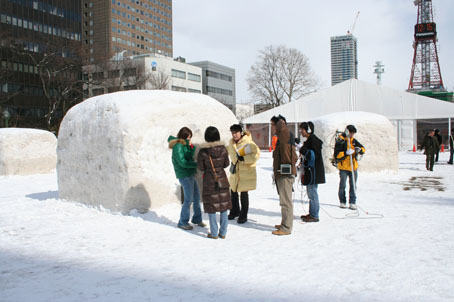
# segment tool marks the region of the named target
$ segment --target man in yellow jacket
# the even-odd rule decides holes
[[[347,125],[345,133],[341,134],[336,142],[334,155],[336,159],[338,170],[339,168],[340,181],[338,194],[341,208],[347,208],[346,203],[346,195],[345,191],[347,178],[349,178],[349,208],[353,210],[357,210],[356,199],[356,184],[358,176],[357,170],[358,168],[358,163],[357,158],[365,153],[365,147],[353,138],[357,131],[354,125]]]
[[[238,217],[237,222],[241,224],[247,222],[247,218],[249,203],[248,191],[255,190],[257,181],[256,170],[256,163],[260,156],[260,150],[257,145],[253,142],[250,132],[244,132],[242,126],[238,124],[234,124],[230,128],[232,135],[227,148],[231,162],[232,167],[229,179],[230,187],[231,191],[232,205],[228,219],[232,220]],[[241,206],[241,210],[240,208],[238,191],[240,192]]]

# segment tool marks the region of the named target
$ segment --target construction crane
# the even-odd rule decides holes
[[[360,13],[360,11],[358,11],[355,18],[354,22],[350,30],[347,31],[348,36],[349,35],[352,35],[357,21]]]

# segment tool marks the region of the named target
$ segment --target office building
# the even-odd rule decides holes
[[[344,81],[351,79],[358,79],[358,71],[357,48],[357,40],[353,35],[349,34],[348,35],[331,37],[331,85],[335,85]]]
[[[212,97],[222,103],[235,113],[236,100],[235,83],[235,69],[218,64],[208,61],[202,61],[198,62],[189,63],[192,65],[197,66],[202,68],[202,81],[203,93]]]
[[[173,55],[172,20],[172,0],[167,0],[82,0],[82,43],[89,63],[112,58],[115,54],[120,53],[129,56],[151,53],[172,57]]]
[[[58,128],[58,121],[62,118],[69,99],[68,94],[57,101],[57,95],[63,80],[80,76],[80,69],[69,67],[68,60],[74,60],[74,54],[80,45],[81,37],[81,0],[66,1],[62,0],[0,0],[0,59],[1,63],[0,84],[0,104],[2,112],[6,110],[10,113],[9,127],[28,127],[54,129]],[[71,95],[71,100],[76,102],[77,96]],[[62,69],[58,70],[58,64]]]

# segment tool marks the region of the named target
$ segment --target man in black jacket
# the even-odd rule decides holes
[[[325,174],[323,160],[321,152],[323,143],[314,133],[314,123],[310,122],[304,122],[300,124],[300,131],[302,136],[306,138],[306,140],[300,150],[300,152],[304,158],[302,166],[303,166],[304,172],[302,180],[302,184],[306,186],[307,190],[307,194],[310,201],[309,206],[309,214],[301,216],[302,220],[306,222],[319,222],[319,200],[317,191],[318,185],[325,183]]]
[[[430,130],[426,135],[423,140],[422,144],[421,149],[424,149],[424,152],[426,156],[426,169],[430,171],[433,171],[435,154],[439,148],[439,144],[438,141],[434,135],[435,131],[434,130]]]
[[[434,136],[437,140],[439,145],[439,147],[435,152],[435,162],[438,162],[439,156],[440,146],[441,148],[442,142],[442,138],[440,134],[440,130],[439,129],[435,129],[435,133]]]

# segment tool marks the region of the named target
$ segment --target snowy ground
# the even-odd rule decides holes
[[[280,209],[275,189],[271,184],[271,154],[265,151],[258,165],[258,190],[251,193],[250,221],[243,225],[230,222],[226,240],[206,239],[207,228],[195,227],[193,231],[184,231],[176,227],[180,208],[176,203],[146,214],[118,215],[59,200],[56,174],[0,177],[0,301],[261,301],[454,301],[454,187],[454,167],[446,164],[448,153],[443,153],[433,172],[425,172],[423,155],[419,153],[401,153],[399,174],[359,174],[358,187],[359,217],[345,215],[355,212],[338,208],[337,196],[338,174],[327,175],[327,184],[318,187],[321,201],[320,223],[303,224],[298,217],[307,210],[307,203],[302,207],[300,186],[295,191],[295,222],[292,236],[278,237],[271,234],[274,224],[280,223]]]

